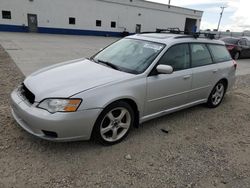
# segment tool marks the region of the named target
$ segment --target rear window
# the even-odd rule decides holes
[[[215,62],[219,62],[228,61],[232,59],[228,51],[225,46],[221,45],[210,44],[208,45],[211,52],[214,60]]]
[[[238,44],[239,39],[233,38],[225,38],[221,39],[221,40],[228,44]]]

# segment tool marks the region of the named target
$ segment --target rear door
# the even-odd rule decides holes
[[[206,44],[202,43],[192,43],[191,45],[190,43],[191,57],[191,63],[193,75],[192,84],[192,89],[189,96],[189,100],[192,102],[206,100],[208,97],[217,80],[219,79],[220,75],[220,69],[217,64],[213,63],[212,57],[208,48]]]

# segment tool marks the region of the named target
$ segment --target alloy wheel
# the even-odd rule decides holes
[[[216,86],[212,95],[212,102],[214,106],[217,106],[222,100],[224,95],[225,89],[224,85],[222,84],[224,83],[218,83]]]
[[[123,107],[119,107],[111,110],[105,115],[101,122],[100,131],[101,138],[108,142],[115,142],[121,139],[128,131],[130,127],[132,119],[131,116],[130,112],[125,108]]]

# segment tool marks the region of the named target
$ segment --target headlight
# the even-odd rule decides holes
[[[38,106],[38,108],[44,109],[50,112],[50,113],[61,112],[73,112],[77,111],[77,110],[80,105],[82,100],[80,99],[44,99]]]

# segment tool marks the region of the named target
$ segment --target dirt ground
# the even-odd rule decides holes
[[[15,86],[22,82],[23,76],[5,51],[0,46],[0,175],[0,188],[11,187],[22,187],[26,188],[41,187],[61,188],[66,187],[99,187],[110,188],[137,187],[197,187],[201,188],[220,187],[246,188],[250,186],[250,76],[239,77],[234,90],[228,93],[222,105],[216,109],[209,109],[203,106],[199,106],[185,110],[145,123],[138,129],[133,130],[124,142],[111,147],[104,147],[91,142],[55,143],[41,140],[30,135],[17,126],[11,115],[9,104],[9,94]],[[163,133],[161,129],[169,130],[169,133]]]

